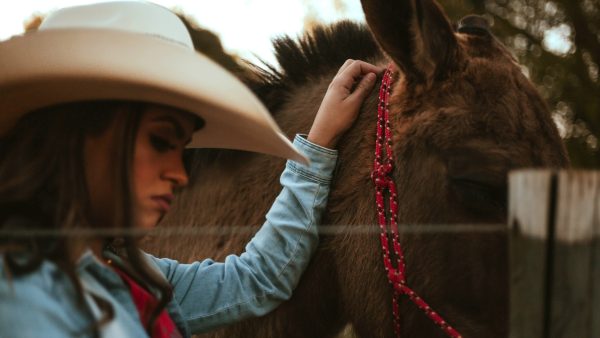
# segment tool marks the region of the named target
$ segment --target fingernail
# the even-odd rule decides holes
[[[375,81],[376,77],[376,74],[372,73],[368,73],[366,76],[368,81]]]

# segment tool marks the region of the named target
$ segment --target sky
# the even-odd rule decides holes
[[[152,0],[152,2],[162,5],[168,8],[177,8],[196,19],[200,26],[211,30],[220,37],[224,47],[228,52],[232,52],[252,61],[257,61],[255,55],[273,64],[274,60],[271,45],[271,39],[283,34],[296,36],[302,33],[306,15],[316,15],[320,22],[332,22],[344,18],[359,21],[364,21],[364,16],[361,9],[359,0]],[[23,23],[35,13],[46,14],[57,8],[105,1],[101,0],[18,0],[0,2],[0,41],[23,32]]]
[[[149,0],[172,9],[177,9],[195,18],[201,27],[211,30],[219,36],[226,50],[256,63],[259,58],[271,64],[275,63],[270,40],[281,35],[297,36],[301,34],[307,17],[316,18],[321,22],[328,23],[343,19],[365,21],[359,0]],[[35,13],[45,14],[62,7],[107,1],[109,0],[16,0],[16,1],[0,1],[0,41],[23,31],[23,23]],[[547,30],[544,34],[543,47],[559,55],[563,55],[572,50],[572,33],[569,26],[562,24]]]

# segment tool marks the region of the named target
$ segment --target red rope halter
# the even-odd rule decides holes
[[[390,65],[384,74],[379,93],[377,132],[374,166],[371,176],[375,185],[378,222],[381,229],[380,237],[383,251],[383,261],[388,279],[394,290],[392,301],[394,328],[397,337],[400,337],[400,326],[399,301],[401,295],[407,295],[411,301],[415,304],[437,325],[450,337],[461,338],[460,334],[453,328],[421,298],[411,289],[406,285],[404,257],[399,240],[397,218],[397,194],[396,185],[391,175],[393,168],[392,133],[389,116],[389,98],[392,81],[393,67]],[[389,246],[386,213],[389,214],[390,232],[394,252],[396,259],[396,268],[392,263]],[[384,194],[386,190],[389,195],[388,211],[384,199]],[[386,156],[382,160],[382,153],[385,149]]]

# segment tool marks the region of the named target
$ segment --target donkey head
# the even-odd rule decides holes
[[[394,137],[395,175],[398,192],[398,223],[403,224],[452,224],[458,230],[452,233],[439,232],[432,234],[401,234],[406,259],[408,284],[466,336],[506,337],[507,292],[506,241],[501,232],[493,234],[460,229],[461,224],[474,224],[482,228],[487,223],[504,224],[506,216],[506,180],[508,171],[521,167],[563,167],[569,165],[566,153],[547,107],[516,61],[507,50],[492,34],[485,20],[477,16],[466,17],[454,28],[439,5],[434,0],[361,0],[368,25],[387,58],[384,62],[392,65],[397,70],[392,88],[389,108]],[[365,290],[388,288],[380,259],[381,248],[374,239],[370,246],[358,239],[349,242],[348,250],[363,248],[360,255],[352,255],[352,262],[340,254],[337,262],[338,266],[355,265],[356,269],[347,273],[341,272],[342,278],[348,280],[360,270],[379,263],[378,270],[371,270],[371,274],[383,276],[364,283],[354,291],[347,289],[347,299],[357,299],[356,309],[373,309],[390,302],[389,295],[364,298]],[[403,333],[424,337],[437,336],[442,332],[408,301],[401,303]],[[364,319],[366,315],[359,310],[349,314],[359,335],[389,336],[392,326],[389,317],[379,316],[379,327]],[[341,200],[360,190],[354,185],[345,192],[334,191],[330,199],[332,211],[328,219],[348,224],[356,222],[352,217],[342,215],[351,205]],[[361,144],[350,139],[353,149],[374,148],[372,140]],[[344,181],[344,168],[340,168],[339,181]],[[367,127],[367,122],[358,121],[357,128]],[[372,124],[375,119],[372,111],[367,114]],[[358,221],[371,222],[377,218],[370,214],[371,219]]]
[[[393,113],[400,174],[405,180],[399,184],[399,189],[412,196],[413,203],[405,203],[404,220],[400,214],[400,222],[422,221],[429,222],[443,221],[500,222],[504,220],[506,201],[506,175],[510,168],[544,166],[560,167],[567,165],[566,153],[545,104],[516,61],[493,35],[483,17],[469,16],[460,21],[456,32],[438,4],[431,0],[412,0],[402,1],[362,0],[368,24],[378,43],[400,71],[393,89],[390,109]],[[426,203],[431,207],[426,216],[414,214],[415,203]],[[415,194],[423,196],[416,199]]]

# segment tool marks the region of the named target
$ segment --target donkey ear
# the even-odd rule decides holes
[[[441,7],[433,0],[401,0],[396,1],[384,0],[361,0],[367,22],[376,39],[382,48],[406,75],[409,81],[428,82],[440,80],[447,77],[458,65],[458,44],[451,24]]]

